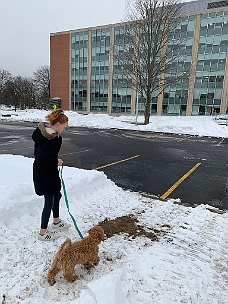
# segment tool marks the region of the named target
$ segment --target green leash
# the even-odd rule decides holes
[[[83,237],[79,229],[75,220],[75,219],[71,213],[70,213],[68,200],[66,190],[65,184],[62,176],[63,164],[62,165],[60,169],[59,168],[60,177],[62,184],[64,196],[65,200],[69,215],[70,215],[75,227],[75,228],[77,231],[81,239],[83,239]]]

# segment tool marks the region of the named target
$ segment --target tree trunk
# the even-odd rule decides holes
[[[144,119],[144,123],[145,125],[149,124],[150,114],[150,100],[147,100],[146,104],[145,105]]]

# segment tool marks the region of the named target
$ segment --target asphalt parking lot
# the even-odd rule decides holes
[[[226,193],[228,140],[221,138],[216,138],[160,133],[119,130],[113,129],[105,130],[69,127],[63,135],[63,144],[60,153],[65,165],[89,170],[93,169],[102,171],[120,187],[134,191],[138,191],[146,195],[155,196],[162,199],[173,198],[183,204],[190,206],[195,206],[199,204],[206,204],[223,209],[228,209],[228,203],[224,197]],[[33,143],[31,139],[31,134],[36,127],[37,123],[7,122],[2,121],[0,125],[0,154],[8,154],[23,155],[27,157],[33,157]]]

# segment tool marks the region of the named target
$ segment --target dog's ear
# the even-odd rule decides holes
[[[104,230],[99,226],[97,226],[99,233],[98,232],[99,236],[100,241],[104,241]]]
[[[104,231],[100,226],[96,226],[92,228],[87,232],[89,232],[89,236],[90,235],[95,239],[99,240],[100,241],[104,241]]]

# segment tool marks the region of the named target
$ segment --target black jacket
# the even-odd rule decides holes
[[[37,195],[42,195],[55,194],[61,190],[61,181],[59,176],[58,165],[58,154],[61,147],[62,141],[62,137],[60,136],[58,137],[56,133],[51,133],[52,129],[47,128],[45,124],[41,122],[38,126],[33,133],[32,138],[35,143],[34,150],[34,154],[35,160],[33,164],[33,179],[35,191]]]

